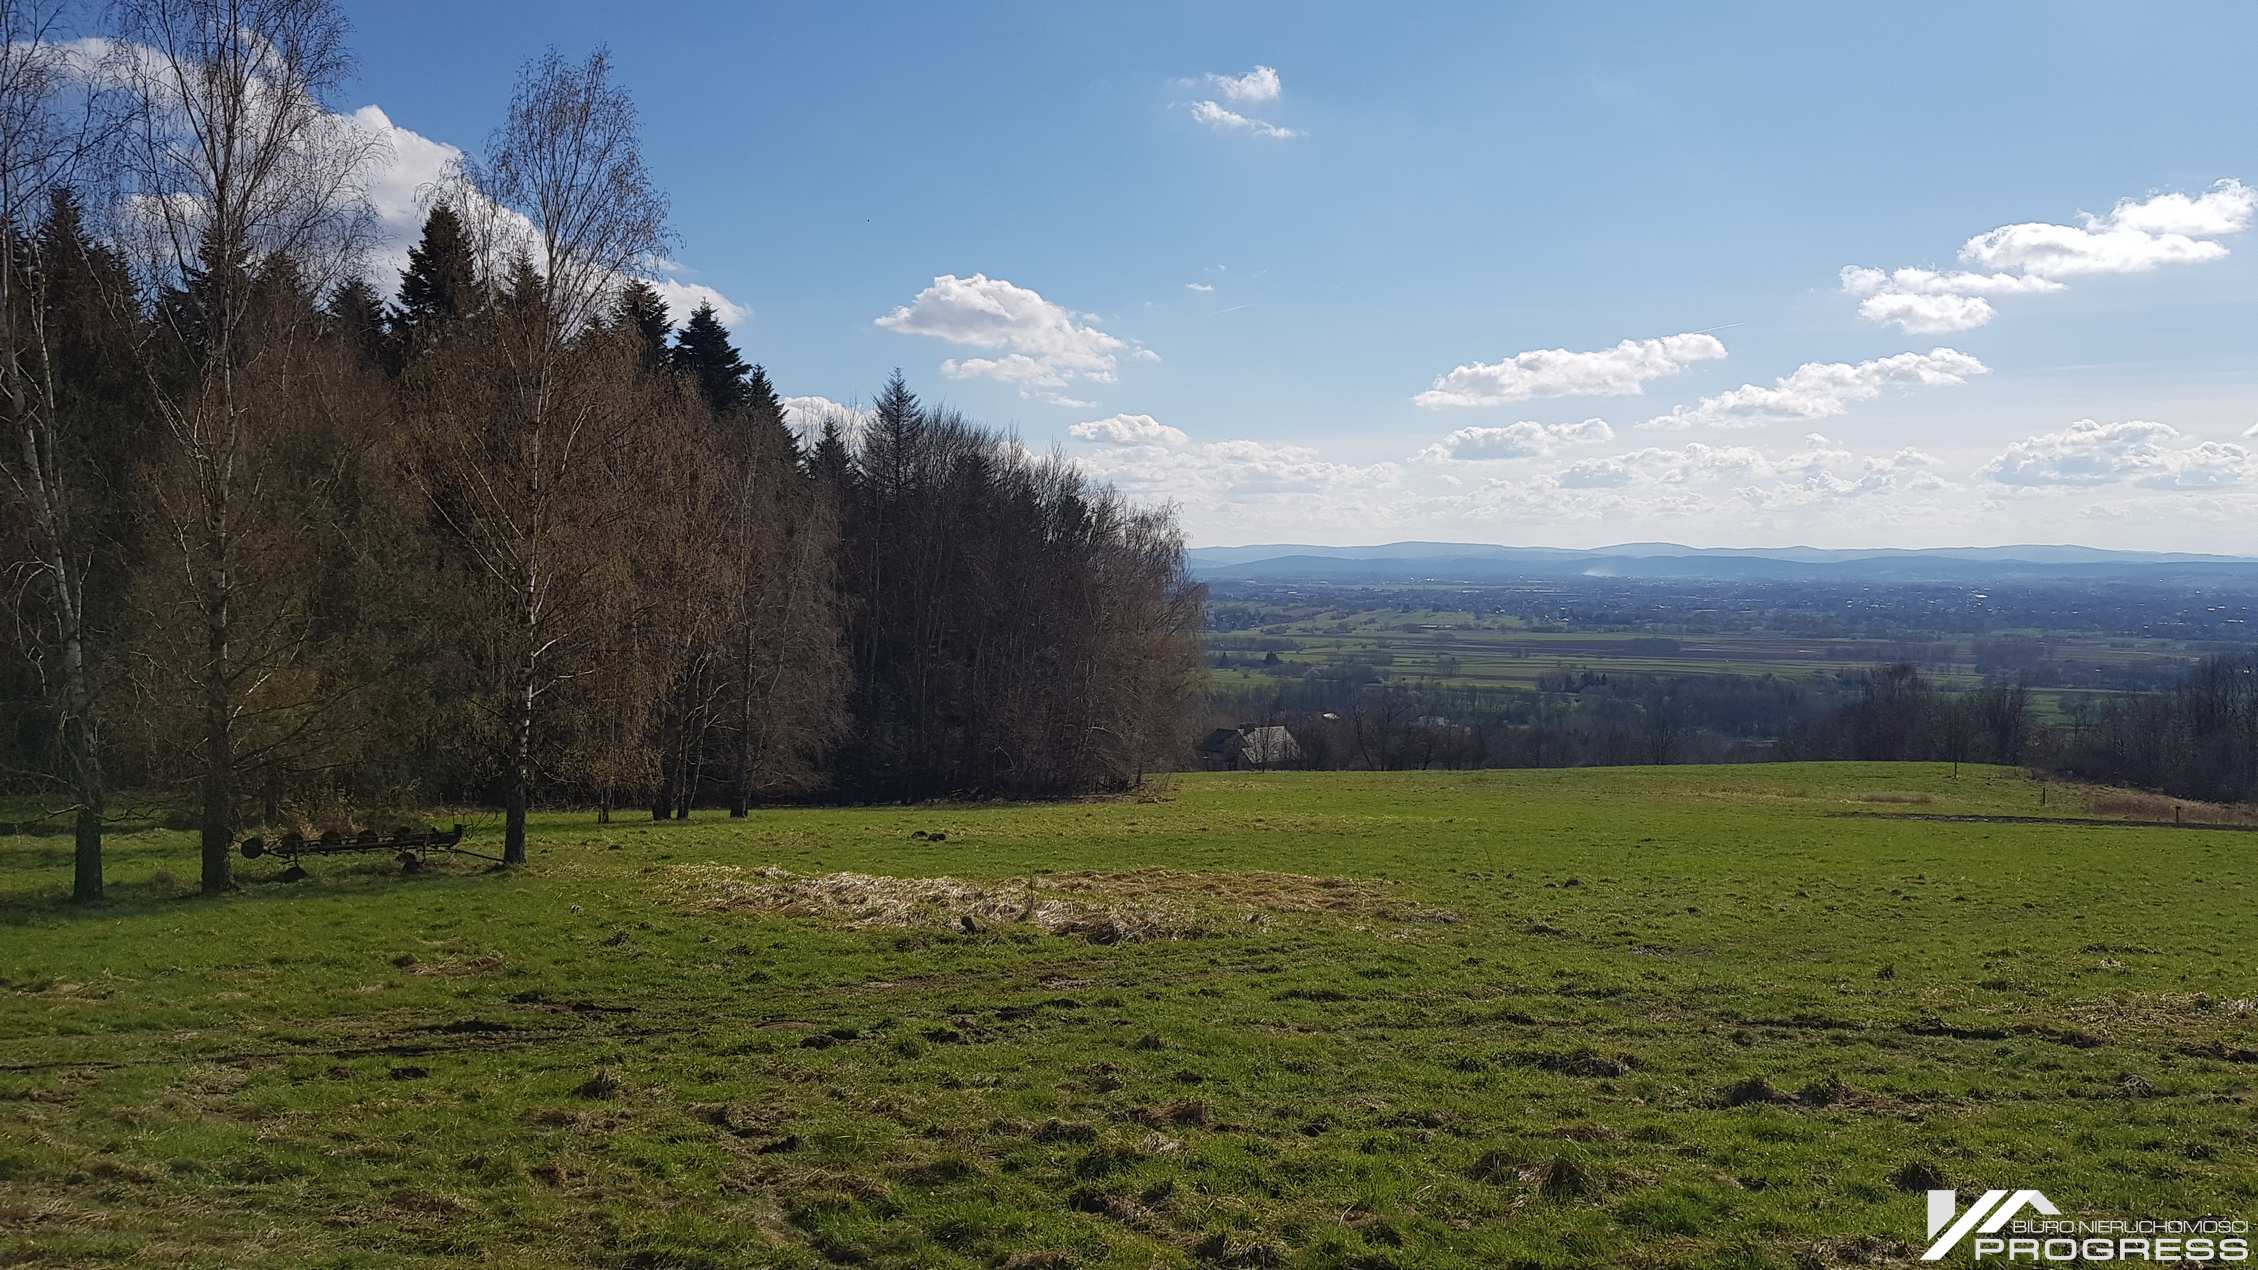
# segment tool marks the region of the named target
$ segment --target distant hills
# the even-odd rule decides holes
[[[1431,582],[1495,583],[1529,579],[1575,577],[1884,583],[2101,582],[2117,580],[2220,585],[2258,585],[2258,557],[2168,552],[2117,551],[2073,545],[2022,544],[1990,547],[1837,549],[1792,546],[1773,548],[1699,548],[1669,543],[1633,543],[1590,549],[1545,548],[1438,542],[1398,542],[1371,546],[1341,547],[1289,544],[1194,548],[1187,553],[1193,573],[1204,580],[1368,584]]]

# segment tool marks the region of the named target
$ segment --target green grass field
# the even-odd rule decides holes
[[[1924,1186],[2041,1188],[2069,1215],[2258,1217],[2258,838],[2233,832],[1877,819],[1860,811],[2085,815],[2087,798],[2004,770],[1877,765],[1179,777],[1153,798],[1053,805],[780,811],[661,827],[558,814],[539,821],[529,867],[496,874],[465,860],[406,878],[390,863],[315,862],[311,881],[267,883],[279,865],[246,865],[240,895],[195,900],[192,836],[151,830],[116,841],[111,903],[88,913],[65,905],[67,837],[0,838],[0,1262],[190,1266],[1802,1266],[1911,1263],[1922,1243]],[[897,911],[840,908],[760,869],[963,879],[986,895]]]

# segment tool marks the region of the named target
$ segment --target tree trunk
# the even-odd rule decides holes
[[[99,809],[82,804],[78,812],[75,830],[73,901],[81,903],[98,902],[103,896],[102,847],[103,829],[102,814]]]
[[[232,836],[234,758],[229,678],[229,613],[223,573],[215,571],[206,591],[207,661],[205,672],[205,746],[201,817],[201,891],[207,896],[223,894],[231,885],[229,852]],[[215,547],[214,558],[226,548]]]
[[[510,779],[505,801],[505,840],[502,861],[507,866],[526,862],[526,821],[531,771],[530,746],[537,692],[536,681],[540,652],[540,611],[535,569],[529,565],[522,576],[518,618],[520,642],[511,702],[512,722]],[[533,501],[538,504],[540,491],[536,488]]]
[[[48,574],[59,655],[55,702],[60,706],[65,769],[79,805],[74,858],[73,900],[85,904],[102,899],[102,816],[106,794],[94,721],[94,696],[86,663],[84,616],[85,579],[82,561],[72,555],[54,409],[52,379],[48,379],[44,415],[33,405],[33,392],[27,391],[13,320],[16,309],[11,256],[0,260],[0,321],[7,324],[0,348],[0,392],[4,392],[8,417],[18,425],[24,474],[19,483],[28,497],[40,569]],[[44,329],[35,328],[44,345]]]
[[[526,861],[526,823],[530,778],[530,743],[534,698],[529,664],[514,707],[511,774],[505,802],[505,837],[503,860],[504,865],[521,864]]]
[[[62,588],[57,604],[66,626],[62,641],[61,688],[66,714],[62,736],[72,788],[80,804],[75,833],[73,900],[90,904],[102,898],[104,887],[102,869],[103,822],[106,788],[94,723],[94,698],[85,661],[83,630],[83,598],[77,573],[71,568],[67,553],[59,553],[58,585]]]
[[[673,806],[675,781],[673,714],[676,701],[670,688],[660,695],[657,718],[658,738],[656,748],[658,775],[651,789],[649,806],[653,823],[668,820]]]
[[[749,813],[753,745],[752,730],[754,718],[752,658],[753,654],[752,621],[749,612],[741,611],[737,616],[741,645],[738,659],[737,726],[732,758],[730,818],[746,818]],[[750,572],[741,562],[740,575]],[[741,608],[749,609],[749,603],[741,603]]]

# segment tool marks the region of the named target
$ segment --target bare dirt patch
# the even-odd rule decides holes
[[[1100,944],[1199,937],[1238,925],[1265,923],[1275,914],[1326,914],[1359,921],[1456,922],[1454,913],[1397,900],[1381,882],[1270,872],[1205,873],[1155,869],[1114,872],[1074,871],[1007,879],[971,880],[945,876],[904,878],[848,872],[802,876],[772,865],[753,869],[714,865],[687,865],[671,871],[701,907],[828,920],[852,929],[932,929],[974,934],[1021,925]]]
[[[2091,809],[2095,815],[2141,821],[2247,826],[2258,825],[2258,808],[2204,802],[2133,791],[2115,790],[2097,793],[2092,799]]]

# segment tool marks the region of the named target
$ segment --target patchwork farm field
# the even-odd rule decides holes
[[[1825,682],[1895,658],[1915,660],[1933,684],[1963,690],[1982,686],[1986,678],[1975,638],[1924,639],[1901,644],[1886,640],[1814,637],[1775,631],[1708,634],[1670,634],[1629,630],[1562,631],[1532,628],[1516,619],[1449,609],[1421,610],[1377,608],[1339,610],[1209,636],[1208,648],[1242,664],[1217,670],[1219,683],[1244,687],[1275,681],[1277,672],[1296,674],[1341,663],[1371,665],[1391,681],[1493,689],[1540,690],[1547,679],[1584,673],[1652,676],[1731,675]],[[2116,675],[2175,675],[2202,654],[2184,641],[2034,632],[1999,632],[2042,639],[2070,673],[2092,681],[2036,689],[2032,698],[2042,717],[2057,718],[2072,700],[2105,694]],[[1275,653],[1278,666],[1259,667],[1262,657]]]
[[[1815,1266],[1913,1263],[1924,1243],[1924,1189],[2040,1188],[2069,1216],[2258,1218],[2258,838],[2243,832],[1902,816],[2104,817],[2120,803],[2001,769],[1869,764],[1454,773],[1186,775],[1146,798],[1050,805],[775,811],[667,825],[546,816],[520,870],[319,862],[295,885],[247,862],[239,895],[194,900],[193,835],[152,830],[115,841],[111,902],[87,913],[66,905],[68,837],[0,837],[0,1259],[11,1264],[217,1266]]]

